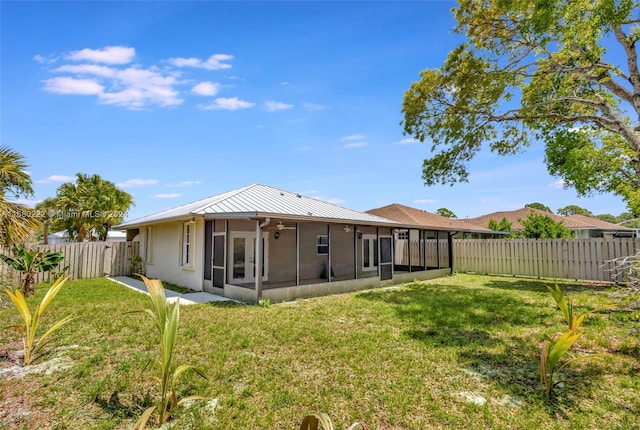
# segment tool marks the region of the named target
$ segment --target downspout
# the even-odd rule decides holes
[[[453,236],[460,232],[455,231],[457,232],[448,232],[448,252],[449,256],[450,274],[454,274],[454,270],[453,263],[454,263],[453,256]]]
[[[255,265],[255,283],[256,299],[256,303],[259,303],[262,298],[262,269],[263,249],[263,245],[262,228],[270,224],[270,219],[268,216],[263,223],[260,223],[260,219],[256,221],[256,242]]]

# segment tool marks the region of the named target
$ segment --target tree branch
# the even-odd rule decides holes
[[[627,58],[627,63],[629,70],[629,80],[634,90],[632,101],[636,113],[640,118],[640,72],[638,68],[638,60],[635,41],[631,40],[624,32],[620,26],[614,28],[615,37],[624,48]]]

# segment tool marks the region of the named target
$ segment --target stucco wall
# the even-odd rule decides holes
[[[317,255],[317,235],[327,235],[327,224],[316,224],[306,223],[300,225],[299,241],[300,251],[300,280],[319,279],[323,268],[323,261],[326,265],[328,261],[328,255]]]
[[[193,269],[181,267],[182,249],[182,236],[183,222],[169,222],[155,225],[155,231],[153,264],[146,264],[146,272],[148,277],[165,281],[197,291],[202,291],[203,281],[204,219],[195,219],[195,224],[192,255]]]
[[[269,281],[274,283],[279,282],[296,281],[296,229],[278,230],[272,226],[276,226],[279,220],[272,220],[269,229]],[[294,226],[293,222],[288,222],[284,225],[290,226]]]

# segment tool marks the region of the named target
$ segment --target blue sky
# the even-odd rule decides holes
[[[433,212],[444,206],[461,218],[520,208],[527,203],[542,202],[554,210],[574,203],[596,213],[619,214],[627,210],[622,199],[607,194],[581,199],[546,172],[541,144],[518,156],[499,157],[485,150],[471,164],[470,183],[425,188],[421,176],[422,160],[430,155],[430,144],[421,144],[402,134],[401,100],[405,91],[424,68],[439,67],[461,38],[453,33],[452,2],[0,2],[1,49],[0,142],[26,156],[36,193],[30,203],[54,196],[58,186],[78,173],[99,174],[132,194],[136,205],[129,212],[130,219],[254,183],[268,184],[363,211],[396,202]]]

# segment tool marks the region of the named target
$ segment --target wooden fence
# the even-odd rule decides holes
[[[26,245],[44,251],[50,250],[55,252],[61,251],[65,258],[60,264],[60,269],[68,265],[68,269],[65,273],[75,279],[83,279],[107,276],[120,276],[129,275],[131,270],[131,256],[139,253],[139,242],[84,242],[82,243],[71,243],[52,245]],[[18,273],[7,266],[5,262],[0,260],[0,270],[5,276],[14,277],[14,281],[18,279]],[[37,273],[36,282],[49,281],[50,273]],[[10,255],[6,250],[0,248],[0,253]]]
[[[611,239],[593,238],[589,239],[459,239],[453,240],[454,270],[458,272],[469,272],[524,276],[574,279],[596,281],[612,281],[612,274],[607,270],[611,267],[606,263],[615,258],[633,255],[640,250],[640,238],[623,238]]]

